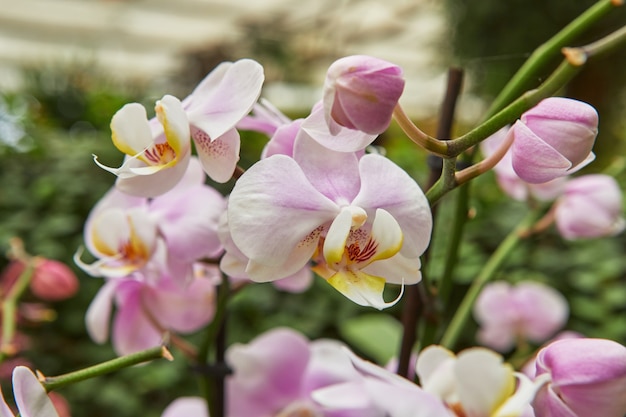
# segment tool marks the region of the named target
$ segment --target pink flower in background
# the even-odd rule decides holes
[[[432,222],[429,205],[421,189],[404,171],[382,156],[371,154],[359,158],[355,153],[333,152],[305,135],[298,135],[294,148],[294,157],[275,155],[256,163],[239,179],[230,196],[228,207],[228,221],[233,242],[249,260],[246,270],[251,279],[261,282],[271,281],[288,276],[302,269],[315,253],[319,269],[329,283],[357,304],[382,308],[390,306],[381,298],[385,282],[415,284],[421,279],[419,257],[429,244]]]
[[[334,134],[338,132],[340,126],[361,131],[375,136],[386,130],[390,123],[394,109],[403,91],[405,82],[402,76],[402,69],[396,65],[377,58],[361,55],[355,55],[342,58],[334,62],[328,69],[324,86],[324,96],[323,100],[325,118],[330,130]]]
[[[593,238],[611,236],[620,233],[626,227],[626,223],[623,217],[622,198],[622,193],[616,180],[611,176],[600,174],[584,175],[567,182],[564,194],[556,204],[555,213],[556,226],[561,235],[567,239]]]
[[[486,285],[478,297],[474,306],[473,314],[480,327],[477,337],[480,343],[501,352],[505,352],[511,349],[517,341],[528,340],[538,344],[547,340],[566,324],[569,312],[567,301],[559,292],[548,286],[537,282],[528,281],[520,282],[514,285],[502,281]]]
[[[533,405],[537,417],[587,417],[591,416],[614,417],[623,417],[626,413],[626,347],[614,341],[603,339],[589,339],[582,338],[561,340],[552,343],[544,348],[538,353],[536,361],[537,376],[549,377],[550,382],[539,391]]]
[[[562,194],[567,180],[565,177],[559,177],[545,183],[534,184],[526,182],[519,177],[513,168],[511,151],[509,150],[494,168],[494,172],[498,184],[503,191],[512,198],[519,201],[524,201],[533,198],[542,201],[550,201],[555,199]],[[480,143],[480,148],[486,158],[497,150],[505,140],[509,131],[509,127],[505,127]]]
[[[124,277],[136,271],[142,271],[145,275],[159,277],[164,271],[182,283],[191,275],[193,263],[205,257],[217,257],[223,249],[217,234],[219,219],[225,209],[225,200],[218,192],[204,184],[205,176],[198,161],[192,158],[183,177],[173,189],[151,200],[132,196],[119,192],[115,188],[108,192],[92,210],[85,225],[85,242],[88,249],[99,260],[89,265],[82,262],[77,254],[74,261],[89,275],[115,278]]]
[[[33,372],[29,369],[23,366],[19,366],[14,369],[12,381],[15,400],[19,413],[19,417],[59,417],[51,399],[47,395],[46,391]],[[0,390],[0,417],[15,417],[15,415],[7,405]]]
[[[100,290],[90,305],[86,315],[86,325],[91,338],[98,343],[104,343],[109,337],[109,327],[114,305],[116,309],[113,321],[111,338],[114,349],[120,356],[159,345],[163,339],[164,332],[169,330],[179,333],[190,333],[200,329],[213,319],[215,304],[215,283],[219,278],[219,271],[215,267],[213,273],[216,278],[196,277],[183,287],[172,278],[164,276],[155,283],[137,275],[126,278],[109,280]]]
[[[595,157],[591,151],[593,147],[598,130],[598,115],[595,109],[586,103],[571,99],[559,97],[552,97],[543,100],[537,105],[523,114],[520,119],[512,127],[508,134],[514,135],[514,141],[511,148],[513,168],[520,178],[529,183],[544,183],[559,177],[565,176],[574,172],[592,161]]]

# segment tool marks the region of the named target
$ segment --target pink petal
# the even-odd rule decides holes
[[[52,402],[49,398],[43,386],[31,370],[23,366],[19,366],[14,369],[12,378],[14,395],[21,417],[58,417],[58,414]]]
[[[202,131],[197,129],[193,129],[192,133],[198,155],[202,164],[204,170],[210,178],[219,183],[225,183],[231,179],[239,159],[240,143],[239,132],[235,129],[228,130],[219,137],[212,138],[208,136]]]
[[[109,328],[114,296],[118,285],[119,281],[112,280],[107,282],[100,289],[92,301],[87,311],[85,318],[87,331],[92,339],[97,343],[105,343],[109,336]]]
[[[359,168],[361,180],[361,189],[351,204],[369,210],[380,208],[386,210],[398,222],[404,235],[404,243],[400,253],[409,258],[414,258],[421,255],[429,245],[432,228],[432,216],[428,202],[423,192],[414,180],[403,170],[389,160],[379,155],[371,154],[362,157],[359,162]]]
[[[162,417],[209,417],[206,401],[202,398],[198,397],[180,397],[168,405],[161,416]]]
[[[229,198],[228,209],[229,226],[234,243],[250,259],[269,265],[283,265],[295,247],[318,227],[333,219],[339,210],[337,206],[313,187],[295,161],[287,156],[275,155],[255,164],[238,180]]]

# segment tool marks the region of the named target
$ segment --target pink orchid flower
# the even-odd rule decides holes
[[[26,367],[22,366],[17,366],[13,371],[12,384],[13,382],[13,391],[20,417],[57,417],[59,416],[53,404],[46,391],[38,379],[32,371]],[[0,390],[0,417],[15,417],[15,415],[6,403]]]
[[[510,149],[494,168],[497,183],[504,192],[513,199],[520,201],[525,201],[531,198],[541,201],[550,201],[555,199],[562,194],[567,180],[565,177],[560,177],[544,183],[540,183],[536,184],[527,182],[520,178],[513,168],[512,153]],[[480,143],[480,148],[486,158],[495,152],[505,140],[510,129],[505,127]]]
[[[354,153],[332,151],[320,145],[301,131],[295,142],[293,158],[282,155],[275,155],[258,162],[239,179],[230,196],[228,206],[228,221],[233,242],[249,260],[246,270],[251,279],[261,282],[271,281],[291,275],[305,266],[313,256],[318,263],[317,272],[339,291],[356,303],[381,309],[394,304],[383,302],[382,293],[386,282],[398,284],[416,284],[421,278],[419,257],[428,246],[432,227],[432,219],[428,202],[418,185],[400,168],[384,157],[374,154],[366,155],[360,158]]]
[[[523,114],[520,119],[514,124],[509,133],[514,135],[514,141],[511,148],[513,168],[520,178],[529,183],[544,183],[559,177],[569,175],[591,162],[595,157],[592,150],[598,130],[598,115],[596,110],[590,105],[580,101],[559,97],[550,97],[542,101],[537,105]]]
[[[538,344],[546,341],[566,324],[569,314],[568,302],[559,292],[548,286],[538,282],[526,281],[512,285],[502,281],[487,284],[478,297],[473,310],[474,316],[480,327],[477,337],[481,344],[501,352],[506,352],[512,348],[517,341],[528,340]]]
[[[86,316],[86,325],[91,338],[98,343],[104,343],[109,337],[109,325],[114,304],[117,310],[113,320],[112,341],[115,351],[121,356],[159,345],[163,339],[165,330],[180,333],[191,333],[200,329],[212,320],[214,313],[215,291],[215,283],[219,278],[219,270],[213,268],[214,280],[203,276],[196,276],[186,286],[182,286],[172,278],[165,276],[156,282],[150,281],[139,275],[121,279],[109,280],[100,290],[89,307]]]
[[[175,97],[167,95],[157,102],[155,109],[157,118],[149,121],[144,107],[137,103],[127,104],[114,115],[111,124],[113,143],[122,152],[127,155],[123,165],[118,168],[107,167],[94,158],[100,167],[118,176],[116,185],[122,192],[141,197],[152,197],[162,194],[175,186],[184,174],[191,154],[191,137],[194,142],[197,153],[204,169],[210,178],[218,182],[226,182],[231,178],[239,158],[240,138],[235,126],[242,118],[248,114],[259,97],[264,79],[262,67],[254,60],[244,59],[233,63],[222,63],[209,74],[182,103]]]
[[[402,76],[402,69],[396,65],[374,57],[358,55],[341,58],[334,62],[328,69],[324,86],[324,111],[325,119],[332,133],[336,134],[341,126],[351,129],[359,130],[368,134],[377,135],[385,131],[390,123],[393,111],[403,91],[405,82]]]
[[[626,347],[614,341],[603,339],[576,338],[556,341],[542,349],[538,354],[536,360],[537,377],[547,377],[550,382],[540,390],[533,404],[536,417],[585,417],[589,416],[622,417],[626,414]]]
[[[87,248],[99,260],[89,265],[81,261],[79,252],[74,261],[89,275],[115,278],[124,277],[138,270],[157,277],[165,270],[183,282],[192,272],[192,264],[201,258],[218,256],[223,249],[217,233],[219,219],[225,208],[225,200],[218,192],[204,184],[205,175],[197,159],[192,158],[183,177],[175,187],[166,193],[150,200],[125,194],[114,188],[105,195],[90,213],[85,226],[85,240]]]
[[[555,219],[558,232],[566,239],[578,239],[602,237],[616,235],[625,229],[626,223],[623,216],[622,199],[622,192],[616,180],[611,176],[600,174],[579,176],[568,182],[563,195],[555,204]]]

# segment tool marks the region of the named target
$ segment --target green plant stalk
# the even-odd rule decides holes
[[[198,360],[200,365],[207,365],[209,362],[209,353],[211,346],[215,345],[216,340],[225,319],[227,306],[230,293],[230,284],[227,277],[223,275],[221,284],[218,290],[218,295],[215,315],[211,324],[207,327],[203,341],[198,350]],[[207,404],[209,411],[209,415],[219,417],[217,410],[217,401],[215,397],[217,390],[217,376],[209,375],[201,375],[198,382],[200,390]]]
[[[480,273],[473,282],[455,313],[442,338],[440,344],[449,349],[453,349],[464,327],[468,320],[475,301],[483,287],[486,283],[493,279],[504,262],[513,250],[519,244],[523,237],[523,232],[528,230],[542,214],[543,210],[534,210],[529,213],[509,235],[503,240],[484,266]]]
[[[78,382],[103,375],[152,360],[163,358],[174,360],[166,346],[159,346],[139,352],[124,356],[108,361],[83,369],[58,376],[50,377],[45,377],[39,376],[40,380],[45,388],[47,392]]]
[[[616,0],[601,0],[589,8],[546,42],[538,47],[529,58],[509,81],[493,102],[487,112],[485,118],[487,119],[493,116],[527,89],[529,80],[534,79],[538,72],[549,63],[550,59],[560,52],[561,48],[566,46],[570,43],[577,37],[616,7],[620,5]]]
[[[35,259],[30,258],[25,264],[25,269],[20,275],[15,283],[2,303],[2,344],[0,347],[0,364],[7,357],[11,355],[11,345],[15,334],[16,324],[16,317],[17,307],[19,300],[28,287],[33,276]]]

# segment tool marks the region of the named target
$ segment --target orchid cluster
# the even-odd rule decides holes
[[[433,417],[585,417],[595,415],[622,417],[626,412],[626,347],[615,341],[562,334],[570,312],[567,299],[543,281],[491,282],[507,254],[526,237],[542,232],[553,223],[564,240],[612,237],[625,229],[621,190],[613,177],[601,173],[582,175],[577,172],[591,163],[600,118],[591,104],[555,95],[553,80],[497,109],[484,124],[455,140],[432,139],[409,120],[399,103],[405,84],[400,66],[371,56],[355,55],[338,59],[328,69],[322,95],[306,117],[292,120],[261,96],[264,79],[263,66],[250,58],[218,65],[184,100],[167,94],[155,103],[153,118],[139,102],[125,105],[111,118],[112,144],[125,155],[121,167],[108,167],[94,155],[95,164],[118,177],[114,185],[93,208],[84,226],[85,249],[78,249],[73,260],[87,275],[104,280],[85,316],[88,333],[97,344],[110,340],[116,352],[131,365],[157,356],[137,356],[168,344],[178,348],[198,370],[205,392],[173,401],[162,417],[294,417],[298,416]],[[404,334],[397,369],[390,370],[360,358],[345,343],[329,339],[311,340],[288,327],[272,329],[246,344],[223,345],[229,294],[244,289],[254,291],[255,283],[272,282],[278,290],[302,294],[317,279],[325,281],[352,303],[382,311],[404,301]],[[425,326],[432,325],[409,300],[421,299],[422,305],[447,305],[445,278],[433,283],[422,276],[422,264],[434,233],[436,206],[445,194],[492,170],[502,190],[511,198],[527,203],[531,215],[507,239],[475,280],[449,322],[417,341],[410,330],[419,318]],[[423,187],[373,143],[395,119],[409,139],[444,162],[439,180]],[[85,376],[49,377],[18,367],[13,374],[14,393],[21,416],[50,417],[58,415],[45,393]],[[268,136],[260,159],[246,170],[238,165],[244,129]],[[480,346],[454,351],[457,339],[472,312],[479,329],[475,339]],[[582,66],[570,49],[556,79],[573,78],[571,67]],[[207,342],[195,347],[181,337],[207,328]],[[605,51],[613,36],[578,51],[593,56],[594,48]],[[225,196],[211,186],[211,181],[232,186]],[[0,416],[13,416],[11,409],[2,402]],[[411,354],[417,355],[414,366],[409,365]],[[476,162],[478,147],[484,158]]]

